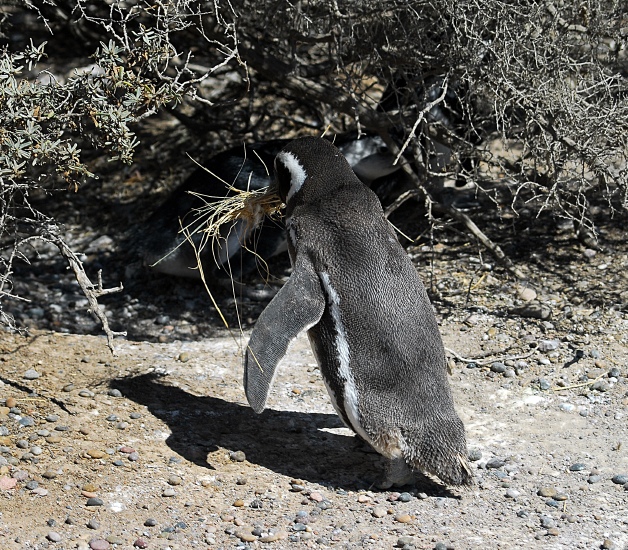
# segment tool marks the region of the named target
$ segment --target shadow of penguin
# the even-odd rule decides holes
[[[220,469],[220,464],[213,465],[211,454],[220,449],[244,451],[248,462],[261,466],[286,477],[301,479],[326,486],[348,490],[375,489],[374,484],[382,473],[380,456],[355,436],[338,434],[326,430],[344,427],[336,414],[308,413],[267,409],[260,416],[247,406],[208,396],[197,396],[164,383],[164,378],[154,372],[112,380],[110,386],[122,392],[124,396],[149,409],[150,413],[167,424],[172,434],[165,441],[170,449],[190,462],[212,470]],[[417,489],[431,496],[454,496],[444,486],[426,477],[419,480]]]

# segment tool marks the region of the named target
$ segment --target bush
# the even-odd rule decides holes
[[[60,184],[74,191],[85,178],[94,177],[84,163],[84,150],[97,150],[115,161],[130,163],[139,143],[133,131],[148,117],[167,108],[194,132],[218,131],[229,140],[266,139],[322,130],[352,128],[381,134],[392,150],[410,160],[403,169],[430,202],[443,202],[436,185],[445,178],[473,183],[483,192],[515,210],[521,206],[572,218],[591,232],[595,229],[588,217],[589,200],[604,198],[613,212],[628,208],[626,161],[628,153],[628,13],[624,1],[604,0],[581,2],[480,1],[326,0],[292,3],[275,0],[198,2],[190,0],[164,0],[148,4],[138,1],[32,0],[5,7],[1,28],[6,43],[0,63],[0,111],[3,121],[0,148],[2,275],[0,279],[0,299],[11,298],[11,264],[31,238],[50,240],[69,255],[56,223],[29,205],[29,191]],[[465,215],[446,203],[444,208],[491,247],[491,240]],[[71,63],[83,68],[91,56],[90,67],[60,78],[43,63]]]

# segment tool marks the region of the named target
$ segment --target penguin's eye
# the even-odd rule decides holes
[[[290,171],[283,163],[280,158],[275,158],[275,174],[279,196],[285,204],[291,187],[291,182],[292,176]]]

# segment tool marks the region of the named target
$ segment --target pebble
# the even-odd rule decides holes
[[[96,519],[92,518],[87,523],[87,527],[95,530],[100,528],[100,524],[99,523]]]
[[[504,363],[498,362],[493,362],[490,366],[490,370],[493,372],[500,373],[504,373],[507,369],[506,365]]]
[[[183,481],[181,477],[175,475],[171,475],[168,479],[167,482],[169,485],[176,486],[180,485]]]
[[[23,374],[23,378],[30,380],[38,379],[41,376],[39,372],[38,372],[34,369],[29,369]]]
[[[20,417],[19,424],[25,427],[29,427],[34,425],[35,423],[34,419],[33,418],[28,416],[25,416],[21,418]]]
[[[401,502],[410,502],[412,499],[412,495],[406,492],[404,492],[399,495],[398,500]]]
[[[99,459],[105,457],[106,453],[103,451],[95,449],[90,449],[86,451],[86,454],[90,457],[95,459]]]
[[[592,390],[595,390],[603,393],[608,392],[611,388],[611,386],[604,380],[597,380],[591,387]]]
[[[54,414],[50,414],[46,416],[45,419],[48,422],[53,423],[58,421],[60,417],[58,415]]]
[[[132,419],[138,419],[142,417],[142,414],[138,412],[133,412],[128,416]]]
[[[135,451],[135,452],[130,453],[128,456],[128,460],[133,462],[139,460],[139,453]]]
[[[577,472],[582,471],[586,469],[586,465],[582,463],[573,463],[569,468],[569,470],[573,472]]]
[[[408,523],[412,521],[412,516],[406,513],[402,513],[395,516],[394,520],[400,523]]]
[[[537,491],[537,495],[543,497],[548,498],[552,498],[557,494],[557,490],[555,488],[551,487],[542,487]]]
[[[87,389],[83,389],[79,391],[78,395],[82,397],[88,397],[93,398],[95,395],[95,393]],[[107,542],[105,541],[104,541],[102,542]]]
[[[60,542],[62,538],[60,534],[54,531],[49,531],[46,537],[46,538],[52,542]]]
[[[383,517],[387,515],[387,510],[384,506],[379,506],[374,508],[373,507],[372,514],[374,517],[379,518]]]
[[[322,494],[319,492],[312,492],[309,496],[310,500],[317,502],[322,502],[324,498]]]
[[[481,460],[482,456],[482,452],[478,449],[473,449],[469,451],[468,455],[468,459],[473,462]]]
[[[104,504],[102,499],[101,499],[97,497],[89,497],[86,503],[87,506],[101,506]]]
[[[612,482],[619,485],[624,485],[628,483],[628,474],[616,474],[618,475],[614,475],[611,479]]]
[[[506,492],[506,497],[508,498],[515,499],[520,496],[520,491],[517,490],[512,488],[509,488]]]
[[[176,493],[174,489],[169,487],[164,490],[162,494],[163,497],[173,497],[177,494]]]
[[[487,461],[486,466],[487,469],[497,469],[501,468],[505,465],[505,461],[502,459],[495,457],[494,457]]]
[[[551,388],[551,384],[548,380],[544,378],[540,378],[539,381],[539,386],[541,390],[545,391],[550,389]]]
[[[157,525],[157,520],[156,520],[152,518],[148,518],[144,523],[144,526],[152,527]]]
[[[138,538],[138,539],[134,541],[133,546],[137,548],[144,549],[148,548],[148,542],[141,538]]]
[[[246,456],[244,452],[242,451],[231,451],[229,455],[230,459],[236,462],[243,462],[246,460]]]
[[[540,340],[537,345],[537,349],[542,352],[547,352],[557,350],[560,346],[560,342],[557,340]]]
[[[118,449],[120,453],[130,454],[134,452],[136,452],[134,448],[127,446],[123,446]]]
[[[590,484],[594,484],[599,482],[602,480],[602,476],[600,475],[591,475],[587,480],[588,483]]]
[[[549,516],[541,516],[540,520],[541,524],[542,527],[547,528],[545,529],[555,527],[555,521]]]
[[[235,507],[242,507],[244,506],[244,502],[242,499],[238,499],[234,501],[232,505]]]
[[[397,542],[397,546],[402,547],[407,546],[405,545],[411,546],[415,544],[415,540],[414,537],[408,536],[402,536],[398,538]]]
[[[32,480],[25,484],[25,488],[32,490],[36,489],[39,485],[38,481]]]
[[[108,391],[108,395],[112,397],[122,397],[122,394],[120,390],[118,389],[111,389]]]
[[[103,539],[92,539],[89,543],[89,548],[91,548],[91,550],[108,550],[110,547],[110,543]]]

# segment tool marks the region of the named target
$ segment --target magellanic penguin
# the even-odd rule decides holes
[[[410,482],[413,469],[428,472],[453,485],[472,484],[472,475],[468,466],[464,426],[456,412],[447,378],[444,348],[430,301],[416,271],[385,217],[376,195],[356,177],[345,159],[333,145],[321,138],[307,137],[295,140],[285,147],[275,158],[276,191],[286,205],[285,219],[293,271],[288,281],[261,314],[252,332],[245,356],[244,386],[248,401],[257,414],[264,410],[278,363],[299,333],[306,330],[334,407],[346,425],[389,460],[386,475],[379,486],[383,488]]]

